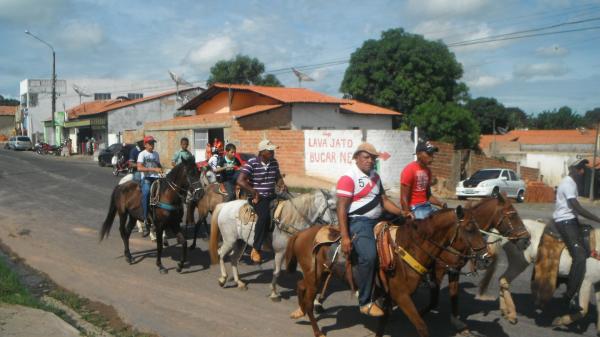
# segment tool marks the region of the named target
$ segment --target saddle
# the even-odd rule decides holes
[[[331,244],[339,242],[341,239],[341,234],[339,228],[335,227],[331,225],[325,225],[320,228],[315,237],[313,241],[313,248],[312,250],[314,254],[319,247],[324,244]]]
[[[376,240],[377,253],[379,258],[379,268],[384,272],[389,272],[395,270],[395,266],[394,251],[396,246],[395,242],[396,234],[398,227],[396,226],[392,226],[387,222],[379,222],[374,228],[374,233]]]
[[[228,195],[227,190],[224,183],[220,182],[219,184],[218,182],[218,188],[217,190],[220,194],[224,195]]]
[[[239,216],[240,222],[244,225],[254,224],[257,220],[257,215],[253,205],[252,204],[250,198],[247,203],[242,206],[239,211]],[[279,223],[284,203],[279,199],[275,199],[270,202],[271,221],[271,225],[269,229],[271,232],[273,229],[273,224]]]
[[[547,224],[538,219],[541,225],[546,225],[538,247],[538,252],[534,267],[531,285],[532,295],[534,296],[536,305],[540,307],[544,306],[553,296],[558,284],[560,257],[566,246],[553,220],[547,221]],[[583,231],[584,237],[584,248],[588,257],[600,259],[596,246],[595,232],[589,225],[584,225]]]

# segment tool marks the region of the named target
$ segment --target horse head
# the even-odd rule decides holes
[[[192,191],[197,188],[201,188],[201,184],[200,173],[195,163],[193,155],[190,159],[184,159],[171,170],[167,175],[167,179],[177,186],[178,188],[183,190],[187,190],[191,189]]]
[[[504,236],[515,243],[515,244],[520,250],[524,250],[530,245],[531,237],[511,200],[507,197],[505,193],[502,193],[497,195],[496,220],[492,225]]]
[[[474,259],[475,265],[478,269],[485,269],[491,264],[491,257],[487,251],[487,242],[481,233],[472,209],[464,208],[459,205],[455,210],[457,222],[457,229],[449,245],[459,252],[468,250],[470,254],[464,255],[463,258]]]
[[[324,189],[319,190],[323,198],[320,202],[316,200],[316,203],[321,203],[317,206],[320,211],[317,214],[321,216],[315,220],[328,224],[337,224],[338,222],[337,214],[336,210],[337,204],[337,199],[335,194],[328,190]]]

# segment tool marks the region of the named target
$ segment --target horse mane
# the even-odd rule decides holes
[[[435,230],[432,220],[434,216],[437,217],[443,215],[447,213],[453,213],[456,211],[450,207],[445,209],[441,209],[431,214],[426,218],[421,220],[415,220],[415,225],[414,227],[416,234],[429,237],[432,236]]]

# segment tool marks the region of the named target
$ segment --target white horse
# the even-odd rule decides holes
[[[274,254],[274,268],[271,289],[270,299],[278,302],[281,298],[277,290],[277,280],[280,273],[288,240],[295,233],[316,223],[336,223],[337,219],[335,211],[336,201],[334,196],[326,190],[320,190],[314,193],[307,193],[282,202],[281,215],[277,221],[273,232],[266,241],[265,244],[271,243]],[[236,200],[217,205],[211,218],[211,228],[210,251],[212,265],[220,261],[221,275],[218,281],[220,286],[224,287],[228,278],[224,260],[225,256],[230,255],[230,262],[232,266],[233,276],[238,288],[243,290],[247,289],[247,284],[240,280],[237,265],[244,249],[241,245],[237,244],[238,240],[243,240],[247,245],[252,246],[254,239],[254,222],[247,222],[240,219],[240,209],[247,204],[247,200]],[[217,251],[219,235],[219,231],[223,241],[221,246]]]
[[[519,255],[514,248],[506,247],[507,241],[501,242],[507,252],[508,262],[508,269],[500,279],[500,294],[499,298],[502,315],[511,323],[516,324],[517,322],[515,305],[509,290],[510,280],[522,273],[527,266],[535,262],[537,257],[539,244],[545,228],[546,224],[537,220],[523,219],[523,223],[531,236],[531,244],[523,251]],[[569,314],[558,317],[552,323],[553,326],[561,326],[568,325],[579,319],[584,317],[588,311],[592,288],[594,287],[596,302],[596,307],[600,309],[600,260],[591,257],[586,260],[586,273],[579,294],[579,306],[583,309],[579,312],[574,314]],[[560,258],[558,275],[564,277],[569,275],[572,259],[566,247],[562,252]],[[595,241],[591,249],[600,249],[600,230],[593,229],[594,233]],[[494,263],[492,268],[487,269],[484,280],[489,280],[494,272],[496,264]],[[598,310],[598,315],[596,324],[597,330],[597,335],[600,336],[600,310]],[[480,295],[484,292],[487,286],[487,282],[483,281],[480,290]]]

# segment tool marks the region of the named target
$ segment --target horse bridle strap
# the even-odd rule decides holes
[[[421,275],[427,273],[428,269],[425,267],[411,255],[402,247],[398,245],[397,245],[394,250],[395,253],[403,260],[413,269],[418,273]]]

